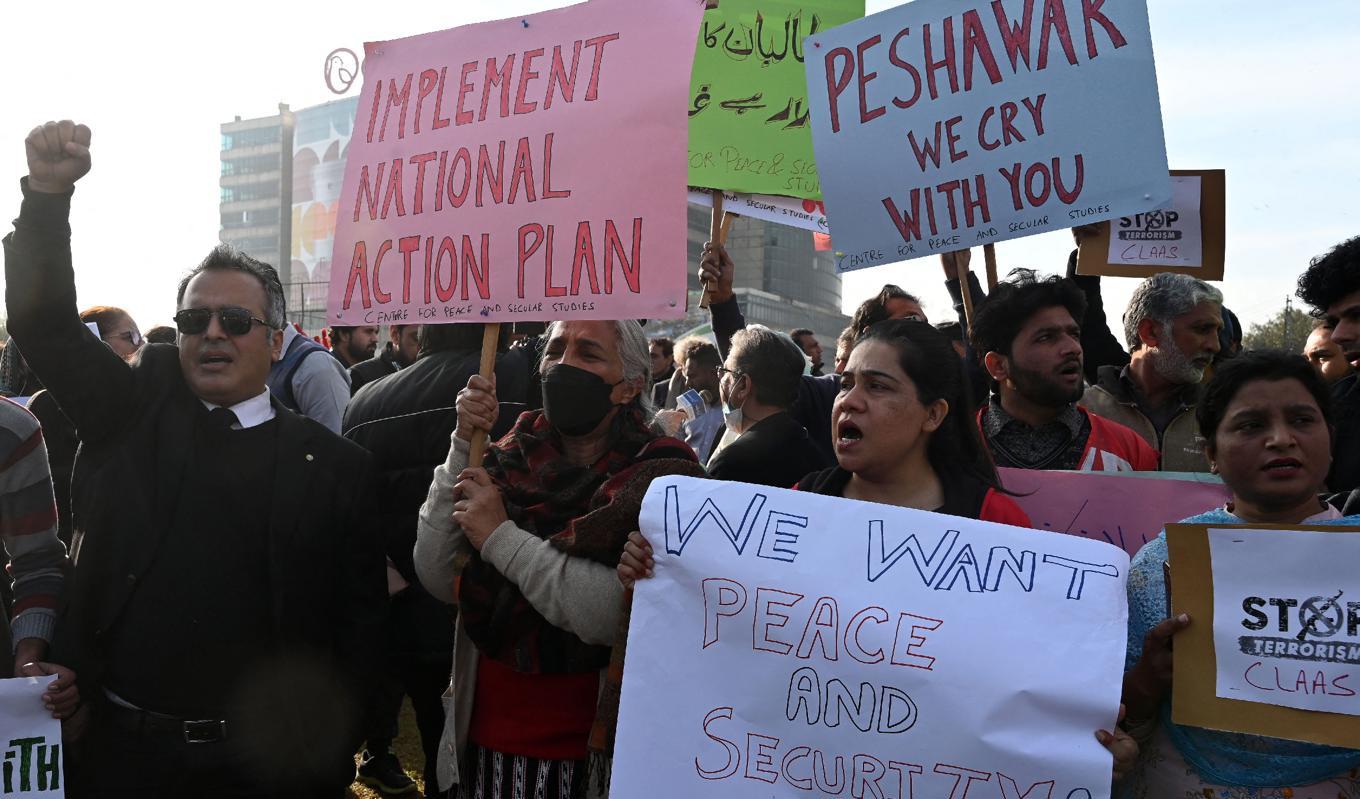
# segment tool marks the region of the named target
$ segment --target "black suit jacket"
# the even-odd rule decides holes
[[[811,441],[805,428],[789,412],[781,412],[762,419],[717,454],[709,462],[707,468],[710,478],[765,485],[782,488],[792,488],[806,475],[821,469],[821,455]]]
[[[425,354],[409,367],[364,387],[347,405],[342,426],[344,436],[374,455],[376,498],[387,556],[407,581],[419,587],[412,560],[418,513],[428,494],[435,467],[445,462],[457,419],[455,403],[458,393],[480,369],[480,350],[449,350]],[[497,355],[495,373],[500,412],[491,434],[491,441],[499,440],[527,408],[528,353],[514,350]]]
[[[77,316],[67,217],[70,197],[27,193],[13,234],[5,239],[6,297],[10,330],[29,362],[78,431],[82,444],[73,470],[73,573],[68,602],[58,623],[53,657],[77,669],[83,698],[99,698],[106,665],[101,638],[119,618],[142,576],[151,568],[172,521],[176,499],[187,471],[211,452],[195,452],[193,429],[201,401],[188,389],[174,345],[148,345],[129,366],[84,327]],[[254,680],[232,735],[262,754],[258,769],[276,768],[292,782],[341,786],[350,782],[369,672],[376,660],[386,589],[380,536],[368,526],[365,493],[371,460],[365,451],[272,400],[278,426],[276,451],[260,453],[261,463],[272,460],[275,474],[268,542],[269,603],[272,611],[267,679]],[[148,668],[155,668],[157,649],[176,645],[176,641],[145,641]]]
[[[410,661],[447,663],[452,655],[454,626],[450,606],[431,597],[423,588],[412,564],[420,508],[428,495],[435,468],[446,460],[457,418],[456,396],[480,367],[480,350],[429,352],[398,373],[376,380],[357,393],[344,412],[344,436],[372,453],[375,467],[374,484],[375,529],[382,533],[387,557],[410,585],[392,600],[387,629],[389,655]],[[528,353],[518,349],[497,355],[495,372],[500,414],[492,431],[492,441],[507,432],[524,409],[529,373]]]

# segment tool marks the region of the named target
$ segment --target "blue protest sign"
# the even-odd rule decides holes
[[[918,0],[808,37],[806,64],[816,157],[839,270],[843,271],[951,251],[1137,213],[1169,202],[1171,195],[1146,3],[1097,0]]]

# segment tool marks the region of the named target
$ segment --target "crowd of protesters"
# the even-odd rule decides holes
[[[941,258],[958,319],[930,321],[918,297],[892,284],[861,304],[830,350],[807,328],[781,332],[746,323],[731,283],[737,263],[711,242],[697,267],[711,299],[712,338],[650,339],[639,321],[554,321],[532,330],[504,328],[492,375],[479,375],[480,325],[370,327],[332,327],[317,341],[289,321],[277,272],[227,246],[218,246],[179,283],[173,325],[143,334],[127,311],[102,305],[78,312],[68,219],[76,183],[91,166],[88,129],[63,121],[32,132],[20,214],[4,244],[9,341],[0,362],[0,424],[0,536],[9,562],[0,638],[11,643],[10,675],[57,676],[41,698],[67,737],[68,792],[73,796],[340,796],[356,777],[392,796],[417,790],[393,750],[401,704],[409,696],[425,758],[425,795],[478,798],[607,796],[632,585],[652,574],[652,551],[637,530],[642,498],[654,477],[680,475],[763,484],[1027,527],[1031,522],[1002,484],[997,469],[1214,472],[1233,498],[1186,521],[1198,523],[1360,524],[1360,237],[1311,261],[1297,286],[1319,321],[1302,353],[1241,351],[1241,329],[1218,289],[1189,276],[1162,273],[1140,283],[1122,317],[1123,343],[1109,332],[1098,277],[1075,275],[1075,250],[1062,277],[1017,270],[987,293],[967,271],[974,308],[964,319],[961,282],[966,251]],[[1129,582],[1130,620],[1121,723],[1095,735],[1111,752],[1117,786],[1127,796],[1337,796],[1335,777],[1360,767],[1360,752],[1176,725],[1169,716],[1173,637],[1196,621],[1166,615],[1162,535],[1138,553]],[[469,460],[479,434],[491,439],[481,464]]]

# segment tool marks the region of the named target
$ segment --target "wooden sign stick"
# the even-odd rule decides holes
[[[998,284],[997,263],[994,244],[989,243],[983,246],[985,264],[988,289],[989,293],[995,290]]]
[[[498,347],[500,327],[499,323],[484,324],[484,332],[481,350],[479,374],[487,380],[491,380],[494,375],[495,361]],[[480,430],[474,433],[470,446],[468,467],[480,467],[488,443],[489,431]]]
[[[723,194],[722,190],[711,190],[712,210],[710,230],[710,241],[716,246],[721,246],[724,242],[727,229],[724,225]],[[706,283],[698,306],[703,309],[709,308],[710,302],[710,292]]]
[[[970,285],[971,281],[971,267],[964,266],[959,269],[958,274],[961,296],[963,301],[966,326],[965,335],[971,335],[971,327],[974,310],[973,302]]]

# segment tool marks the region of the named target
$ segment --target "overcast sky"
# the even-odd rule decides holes
[[[327,52],[342,45],[361,53],[362,41],[387,39],[568,4],[551,0],[362,3],[345,0],[313,4],[237,0],[166,18],[163,4],[76,1],[62,4],[57,25],[51,8],[38,4],[3,3],[0,27],[6,33],[0,61],[6,81],[0,127],[0,217],[6,230],[19,207],[18,178],[26,173],[22,141],[35,123],[71,117],[92,127],[94,171],[82,182],[72,219],[80,305],[113,304],[129,308],[144,330],[173,315],[175,283],[218,240],[219,125],[237,115],[247,118],[275,113],[280,101],[298,109],[336,98],[325,87],[321,69]],[[1277,312],[1309,258],[1360,230],[1360,74],[1360,3],[1342,0],[1289,4],[1251,0],[1149,0],[1169,162],[1173,168],[1227,169],[1227,302],[1248,324]],[[886,281],[921,294],[934,321],[950,315],[936,260],[929,258],[855,272],[844,283],[847,310]],[[1001,267],[1025,266],[1056,272],[1065,264],[1071,236],[1057,233],[998,244]],[[1116,320],[1135,281],[1106,279],[1107,304]],[[896,3],[867,0],[870,14]]]

